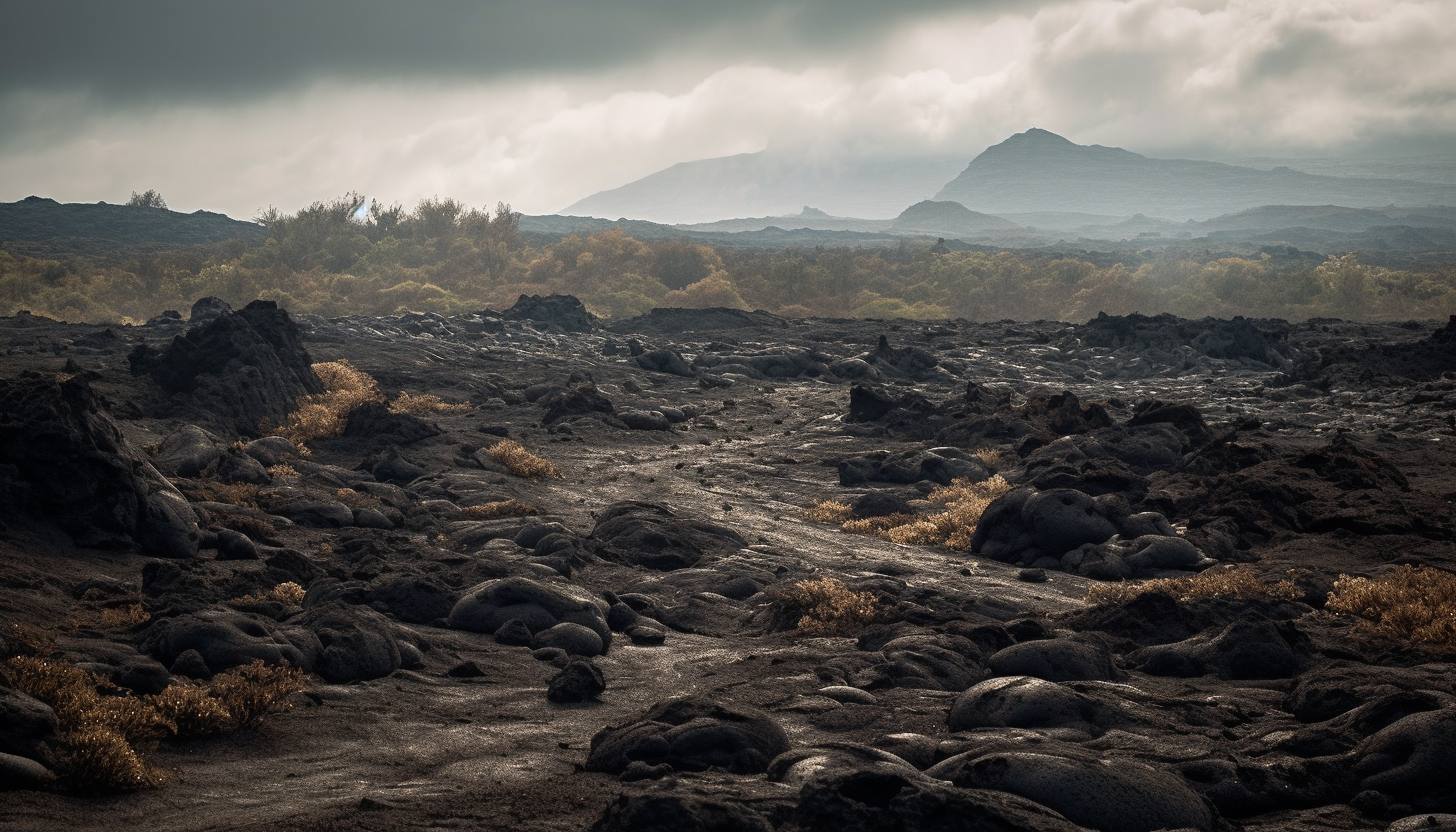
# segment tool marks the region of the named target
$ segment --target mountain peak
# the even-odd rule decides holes
[[[1077,146],[1068,139],[1045,129],[1032,127],[1022,133],[1015,134],[1002,142],[1001,146],[1035,144],[1045,145],[1072,146]]]

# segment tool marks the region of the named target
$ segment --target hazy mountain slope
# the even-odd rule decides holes
[[[1188,229],[1203,233],[1226,230],[1268,230],[1297,227],[1349,233],[1363,232],[1375,228],[1400,226],[1416,228],[1435,228],[1456,229],[1456,207],[1361,209],[1328,205],[1306,206],[1268,205],[1214,218],[1203,222],[1189,224]]]
[[[241,238],[251,243],[260,243],[267,238],[267,230],[257,223],[238,221],[224,215],[200,210],[189,214],[160,209],[105,204],[63,203],[32,195],[15,203],[0,203],[0,247],[32,256],[90,256],[104,259],[127,255],[148,254],[177,247],[218,242]]]
[[[960,236],[995,231],[1012,230],[1018,228],[1016,224],[1003,218],[969,210],[961,204],[951,201],[937,201],[925,200],[912,205],[900,214],[892,225],[893,230],[909,233],[916,232],[949,236]]]
[[[895,217],[905,206],[927,198],[961,167],[959,159],[944,157],[869,160],[823,163],[765,151],[756,153],[681,163],[620,187],[595,194],[562,209],[561,214],[649,220],[666,223],[701,223],[739,217],[785,216],[797,213],[807,204],[838,217],[885,218]]]
[[[958,202],[972,210],[990,213],[1057,211],[1120,214],[1141,213],[1173,219],[1203,219],[1265,205],[1340,205],[1358,207],[1391,205],[1456,204],[1456,186],[1407,180],[1318,176],[1283,167],[1265,171],[1212,162],[1150,158],[1118,148],[1079,145],[1045,130],[1031,129],[987,149],[934,196],[936,200]]]

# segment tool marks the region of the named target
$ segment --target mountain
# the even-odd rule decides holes
[[[1016,224],[1003,218],[969,210],[958,202],[925,200],[917,203],[904,210],[891,225],[891,229],[903,233],[919,233],[958,237],[994,231],[1007,231],[1019,228]]]
[[[985,150],[933,197],[938,201],[954,201],[974,210],[989,213],[1070,212],[1121,215],[1140,213],[1177,220],[1203,219],[1266,205],[1338,205],[1361,207],[1393,205],[1456,205],[1456,185],[1401,179],[1319,176],[1284,167],[1262,170],[1214,162],[1151,158],[1119,148],[1078,145],[1047,130],[1030,129]]]
[[[623,186],[591,195],[558,212],[562,214],[641,219],[665,223],[703,223],[738,217],[777,217],[794,215],[806,203],[825,213],[839,217],[894,218],[906,205],[925,199],[944,184],[962,166],[964,157],[929,157],[851,160],[829,163],[785,153],[762,152],[680,163]]]
[[[1190,224],[1188,228],[1204,233],[1219,231],[1264,231],[1294,228],[1302,228],[1347,233],[1365,232],[1375,228],[1408,227],[1413,228],[1438,228],[1456,230],[1456,207],[1360,209],[1329,205],[1303,206],[1269,205]]]
[[[267,229],[256,223],[234,220],[224,215],[200,210],[189,214],[162,209],[106,204],[60,203],[53,199],[31,196],[17,202],[0,204],[0,248],[36,257],[82,255],[108,261],[193,245],[224,242],[240,237],[250,243],[260,243],[267,239]]]

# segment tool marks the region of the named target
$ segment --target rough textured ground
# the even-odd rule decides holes
[[[665,310],[606,327],[557,300],[473,315],[298,321],[301,343],[269,328],[208,321],[274,320],[265,309],[240,315],[212,306],[126,329],[18,318],[0,321],[6,412],[0,415],[0,622],[60,628],[59,651],[118,672],[140,661],[180,674],[179,632],[220,616],[246,634],[208,656],[200,672],[216,672],[261,650],[300,657],[316,674],[293,710],[226,738],[161,744],[150,759],[172,773],[161,790],[86,798],[53,787],[0,791],[0,824],[13,829],[899,829],[1385,829],[1405,818],[1455,812],[1456,684],[1449,652],[1383,640],[1318,607],[1338,574],[1378,575],[1405,563],[1454,568],[1456,333],[1444,326],[1117,318],[1070,324],[785,320],[758,313]],[[994,471],[1046,503],[1074,491],[1083,516],[989,510],[973,552],[854,536],[802,516],[813,503],[879,494],[915,506],[936,482]],[[273,458],[248,425],[289,393],[302,360],[347,360],[376,379],[384,393],[434,394],[470,407],[416,418],[359,412],[343,437],[311,442],[309,456]],[[1209,559],[1300,579],[1299,601],[1181,603],[1163,595],[1095,609],[1082,600],[1099,568],[1138,579],[1202,570]],[[809,637],[774,607],[774,593],[826,575],[877,597],[880,620],[847,636]],[[86,447],[125,482],[88,490],[92,468],[45,465],[44,429],[60,412],[85,414]],[[598,654],[605,691],[580,703],[547,700],[567,643]],[[511,477],[485,450],[506,437],[555,464],[562,479]],[[310,590],[302,607],[227,604],[291,579]],[[153,618],[129,630],[94,627],[98,610],[140,600]],[[461,509],[511,499],[539,508],[538,516],[472,520]],[[221,500],[223,482],[256,484],[256,510]],[[480,592],[530,586],[500,617]],[[1139,558],[1131,542],[1194,544],[1160,559]],[[528,625],[523,647],[493,629],[513,616]],[[189,376],[166,351],[187,332]],[[191,424],[211,433],[217,446],[180,431]],[[1001,450],[989,468],[972,453]]]

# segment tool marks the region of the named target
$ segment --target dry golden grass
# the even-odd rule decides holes
[[[1406,565],[1380,578],[1372,579],[1342,575],[1335,583],[1326,605],[1328,611],[1353,615],[1381,634],[1398,639],[1456,647],[1456,575],[1436,569]]]
[[[98,623],[99,628],[107,630],[124,629],[130,629],[149,621],[151,616],[140,602],[122,607],[107,608],[100,612]]]
[[[269,591],[257,594],[249,594],[227,601],[231,605],[247,605],[271,602],[277,602],[294,606],[301,606],[307,591],[298,583],[290,581],[278,584]]]
[[[488,448],[488,454],[514,476],[529,479],[563,478],[563,476],[551,462],[533,454],[516,442],[509,440],[504,440]]]
[[[8,629],[6,643],[6,655],[28,656],[45,655],[51,651],[54,637],[52,633],[28,624],[13,622]]]
[[[74,731],[65,732],[62,736],[69,748],[64,765],[65,781],[74,791],[91,794],[105,794],[135,791],[162,786],[166,780],[162,773],[144,763],[135,747],[124,736],[103,725],[90,725]]]
[[[279,463],[267,468],[269,475],[275,479],[286,478],[298,478],[301,474],[292,466],[285,463]]]
[[[199,737],[223,733],[233,728],[233,719],[226,707],[215,697],[211,695],[209,688],[175,677],[171,684],[160,693],[146,697],[147,702],[171,728],[172,735],[182,737]]]
[[[506,517],[521,517],[538,515],[539,511],[536,507],[518,500],[510,499],[485,504],[462,507],[462,514],[466,519],[485,520]]]
[[[803,517],[807,520],[824,523],[842,523],[852,519],[852,509],[849,504],[832,500],[823,500],[803,512]]]
[[[207,501],[254,508],[259,508],[260,487],[256,484],[244,483],[229,484],[214,480],[199,480],[187,484],[188,496],[194,501]]]
[[[926,515],[896,514],[882,517],[851,519],[849,505],[833,501],[823,501],[805,511],[805,518],[820,522],[840,522],[843,532],[880,537],[906,545],[944,545],[950,548],[968,550],[979,519],[990,503],[1011,489],[1011,485],[998,474],[980,483],[957,479],[947,486],[939,487],[926,496],[928,501],[943,509]]]
[[[306,443],[312,440],[342,435],[350,413],[355,409],[371,402],[383,403],[384,399],[374,379],[345,360],[312,364],[312,368],[326,387],[325,393],[301,397],[294,412],[289,415],[287,424],[271,432],[291,440],[303,450]]]
[[[1003,449],[982,448],[973,453],[976,458],[993,471],[999,471],[1012,466],[1019,460],[1013,452]]]
[[[251,728],[267,714],[290,709],[289,697],[305,689],[305,675],[301,669],[285,666],[270,666],[259,660],[216,675],[209,684],[209,693],[220,702],[237,728]]]
[[[265,714],[288,708],[287,698],[304,688],[304,674],[295,668],[267,666],[259,662],[218,674],[204,687],[177,680],[160,694],[143,697],[101,694],[101,689],[110,687],[101,679],[63,660],[34,656],[13,656],[5,662],[6,677],[15,688],[45,703],[55,711],[67,750],[59,766],[66,782],[75,791],[89,793],[115,793],[160,786],[165,778],[142,760],[139,751],[160,736],[194,736],[221,733],[255,725]]]
[[[469,412],[472,408],[468,403],[450,403],[433,394],[413,395],[402,390],[396,398],[389,403],[388,408],[391,413],[421,416],[442,413],[458,413]]]
[[[383,501],[376,496],[349,488],[340,488],[334,493],[338,500],[351,508],[378,508],[383,506]]]
[[[799,631],[809,636],[842,636],[855,635],[877,619],[880,612],[877,599],[870,593],[853,591],[838,579],[830,577],[798,581],[788,590],[771,590],[769,595],[783,617],[793,621],[797,617],[796,625]]]
[[[1252,565],[1239,564],[1212,568],[1192,576],[1156,579],[1138,582],[1126,581],[1089,586],[1086,601],[1093,604],[1125,604],[1144,592],[1163,592],[1183,602],[1216,598],[1251,600],[1296,600],[1303,594],[1292,579],[1269,580],[1263,579]]]
[[[91,674],[65,661],[37,656],[14,656],[6,661],[6,675],[13,687],[51,706],[63,726],[81,724],[86,713],[95,706],[99,698],[97,691],[100,681]]]

